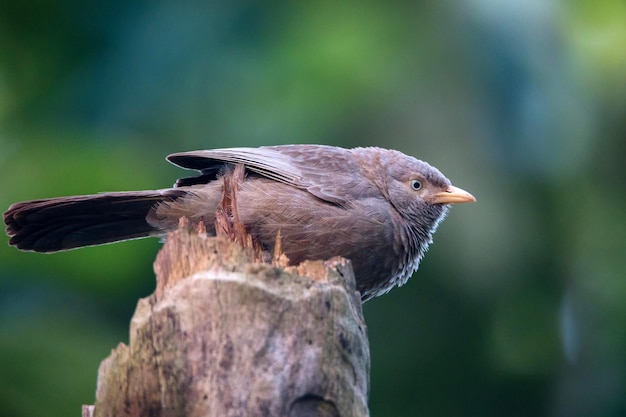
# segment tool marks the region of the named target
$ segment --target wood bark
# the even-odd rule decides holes
[[[368,416],[369,348],[360,299],[349,262],[341,258],[304,263],[294,268],[254,262],[243,248],[223,237],[209,237],[186,226],[170,234],[155,262],[157,285],[155,293],[139,301],[131,323],[129,344],[120,344],[100,365],[95,406],[83,406],[83,416],[186,416],[190,417],[269,416]]]

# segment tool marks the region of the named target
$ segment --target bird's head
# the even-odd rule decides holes
[[[363,174],[373,182],[407,225],[412,238],[417,240],[420,247],[419,251],[423,252],[431,240],[432,235],[436,230],[439,223],[444,218],[450,204],[472,202],[477,201],[471,194],[452,185],[450,181],[436,168],[427,163],[397,151],[375,148],[377,152],[374,153],[375,157],[369,161]],[[371,159],[372,152],[371,147],[368,155]]]
[[[400,215],[423,230],[424,234],[432,235],[438,224],[444,217],[450,204],[473,202],[477,201],[471,194],[455,186],[436,168],[424,162],[398,152],[397,158],[391,163],[386,166],[389,181],[385,186],[386,196]]]

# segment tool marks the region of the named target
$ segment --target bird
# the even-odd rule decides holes
[[[238,217],[245,229],[265,250],[272,251],[280,238],[280,245],[290,264],[296,265],[305,260],[323,260],[341,256],[351,261],[362,302],[386,293],[395,287],[403,285],[417,269],[450,205],[477,201],[470,193],[454,186],[439,170],[427,163],[396,150],[373,147],[346,148],[313,144],[226,148],[173,153],[165,159],[182,168],[196,171],[195,176],[179,178],[171,188],[141,191],[106,192],[89,195],[48,198],[15,203],[3,215],[10,244],[21,250],[47,253],[150,236],[161,237],[178,228],[179,220],[185,216],[190,222],[205,222],[208,234],[216,234],[214,222],[225,184],[237,166],[243,167],[244,177],[238,186],[236,204]]]

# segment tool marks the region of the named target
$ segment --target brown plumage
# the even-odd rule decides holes
[[[179,179],[173,188],[152,191],[116,192],[29,201],[13,204],[3,216],[11,244],[22,250],[52,252],[149,236],[161,236],[176,228],[180,217],[188,217],[192,222],[204,220],[211,234],[225,175],[230,175],[233,165],[244,164],[247,176],[237,192],[237,213],[246,228],[268,251],[272,251],[277,234],[280,230],[282,248],[291,263],[342,256],[352,261],[359,289],[364,300],[388,292],[394,285],[402,285],[416,269],[450,203],[476,201],[470,194],[453,186],[436,168],[397,151],[378,148],[344,148],[316,145],[286,145],[255,148],[232,148],[179,153],[168,156],[169,161],[181,167],[201,171],[199,176]]]

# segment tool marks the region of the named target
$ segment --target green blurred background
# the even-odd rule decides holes
[[[479,203],[455,207],[440,228],[419,272],[404,287],[364,305],[371,343],[371,413],[380,416],[626,416],[626,104],[626,4],[623,0],[531,1],[483,0],[412,2],[205,2],[147,1],[9,0],[0,2],[0,209],[18,200],[106,191],[163,188],[185,173],[162,160],[167,153],[204,148],[292,143],[324,143],[349,147],[371,145],[395,148],[436,165],[457,185],[475,194]],[[129,321],[138,298],[149,295],[155,287],[151,264],[160,245],[157,240],[143,240],[52,255],[21,253],[0,243],[0,415],[18,417],[79,416],[81,404],[93,403],[98,363],[120,342],[127,342]]]

